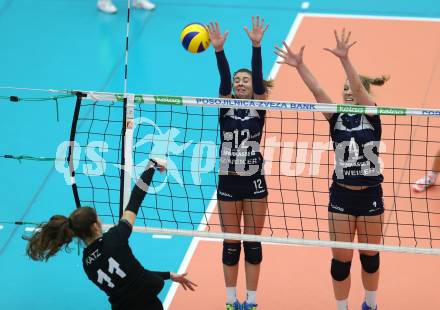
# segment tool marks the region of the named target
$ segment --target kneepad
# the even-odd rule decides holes
[[[228,266],[234,266],[238,264],[240,257],[241,247],[241,243],[235,243],[223,242],[223,249],[222,260],[223,264],[227,265]]]
[[[252,264],[256,265],[261,263],[262,261],[262,249],[261,242],[249,242],[245,241],[244,240],[243,245],[245,256],[245,261],[251,264]]]
[[[333,279],[337,281],[342,281],[346,279],[347,279],[350,274],[351,265],[351,261],[347,262],[343,262],[335,259],[332,259],[331,268],[331,274]]]
[[[378,253],[375,255],[371,256],[363,254],[360,254],[360,259],[363,270],[368,273],[375,273],[379,268],[380,264],[380,260],[379,253]]]

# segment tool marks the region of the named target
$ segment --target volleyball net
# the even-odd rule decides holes
[[[440,254],[440,191],[435,187],[423,193],[414,193],[410,186],[429,171],[440,143],[440,110],[386,107],[374,107],[213,98],[143,95],[128,95],[93,92],[76,92],[77,99],[68,152],[69,178],[73,186],[77,206],[92,205],[107,223],[116,223],[121,215],[135,181],[142,172],[149,158],[159,158],[167,161],[169,170],[164,174],[156,173],[152,185],[138,215],[135,230],[159,234],[172,234],[214,238],[223,238],[315,246],[358,248],[432,254]],[[384,179],[383,185],[385,208],[382,244],[378,245],[329,241],[328,215],[329,189],[331,184],[335,158],[327,121],[321,113],[381,114],[382,124],[382,140],[379,146],[381,169]],[[269,192],[266,218],[262,236],[225,234],[221,232],[216,196],[218,178],[220,137],[218,115],[220,107],[268,110],[261,147],[265,162],[265,175]]]

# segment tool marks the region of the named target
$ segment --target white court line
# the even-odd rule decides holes
[[[152,238],[155,239],[172,239],[172,236],[170,235],[159,235],[156,234],[152,235]]]
[[[298,14],[293,23],[285,40],[286,44],[290,46],[299,28],[299,27],[303,20],[304,14]],[[281,66],[281,64],[277,63],[278,61],[282,60],[282,58],[278,56],[277,57],[271,71],[269,75],[269,79],[275,79],[278,73]],[[277,44],[282,46],[282,41]]]
[[[418,21],[429,22],[440,22],[440,19],[434,18],[387,16],[350,15],[336,14],[326,14],[304,13],[298,13],[285,40],[289,47],[290,46],[298,30],[300,25],[305,17],[335,18],[358,19],[387,20]],[[208,239],[211,241],[214,239],[208,238],[204,238],[194,237],[191,242],[191,243],[179,268],[178,273],[182,273],[185,272],[194,254],[200,240]],[[214,194],[206,211],[206,216],[198,228],[198,231],[205,230],[206,224],[211,216],[216,204],[216,191]],[[177,283],[173,282],[166,296],[163,304],[164,310],[168,310],[169,307],[174,297],[178,287]],[[275,79],[281,66],[281,65],[276,62],[280,60],[278,56],[269,75],[269,79]],[[217,239],[216,241],[220,242],[223,240]]]
[[[389,20],[406,21],[427,22],[440,22],[440,18],[417,17],[401,16],[383,16],[363,15],[337,14],[315,13],[298,13],[298,15],[302,15],[302,17],[313,17],[324,18],[347,19],[356,19],[379,20]]]
[[[190,262],[198,245],[200,238],[198,237],[193,237],[193,238],[183,259],[177,273],[184,273],[187,269]],[[216,200],[217,192],[215,191],[212,197],[207,209],[205,213],[206,215],[201,222],[198,227],[197,231],[204,231],[209,220],[216,205],[217,199]],[[172,282],[171,286],[166,296],[163,304],[164,310],[168,310],[169,307],[174,297],[176,292],[179,285],[178,283]]]

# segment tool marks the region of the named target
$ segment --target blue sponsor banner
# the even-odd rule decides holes
[[[312,111],[316,110],[315,104],[303,103],[293,103],[270,101],[263,101],[247,100],[228,98],[196,98],[195,100],[197,104],[207,105],[222,106],[228,106],[240,108],[265,108],[276,109],[297,110]]]

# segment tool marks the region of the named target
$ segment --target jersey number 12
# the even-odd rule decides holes
[[[256,191],[263,189],[262,184],[262,180],[260,179],[255,180],[253,181],[255,188]]]

